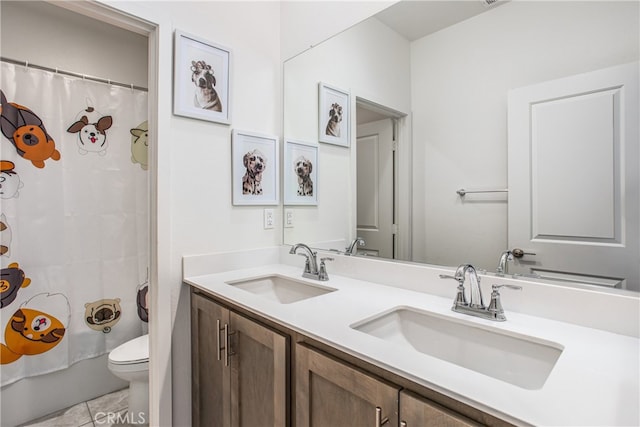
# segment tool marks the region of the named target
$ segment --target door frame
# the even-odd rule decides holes
[[[394,109],[356,95],[354,99],[353,111],[355,112],[358,106],[377,113],[391,119],[394,124],[395,153],[394,164],[394,221],[396,228],[394,243],[394,259],[412,261],[412,189],[413,185],[412,160],[411,115]],[[354,118],[352,128],[353,139],[351,161],[351,182],[357,183],[357,157],[355,141],[357,137],[357,122]],[[357,237],[357,211],[353,208],[350,231],[352,235],[348,237],[351,241]],[[353,185],[352,192],[353,205],[356,206],[357,196],[357,185]]]
[[[171,349],[173,344],[164,331],[172,331],[171,312],[171,250],[166,230],[170,230],[170,177],[169,145],[160,135],[169,135],[167,121],[160,122],[159,115],[170,116],[171,85],[160,86],[160,82],[171,82],[172,50],[172,30],[170,17],[151,5],[137,2],[120,2],[112,0],[90,0],[74,2],[43,0],[51,4],[148,37],[148,119],[150,138],[148,157],[150,238],[149,243],[149,404],[148,421],[150,425],[171,425],[172,415]]]

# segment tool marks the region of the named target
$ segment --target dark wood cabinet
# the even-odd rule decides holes
[[[287,427],[342,427],[435,427],[510,426],[506,422],[423,386],[417,385],[398,375],[327,345],[241,307],[218,300],[194,289],[191,294],[192,356],[192,425],[198,427]]]
[[[398,398],[399,388],[374,377],[329,356],[322,354],[303,345],[297,345],[295,362],[296,376],[296,385],[295,402],[297,427],[322,427],[345,426],[358,427],[385,426],[394,427],[398,425]]]
[[[481,425],[469,420],[456,413],[408,391],[400,391],[400,398],[399,410],[400,418],[400,427],[473,427]]]
[[[192,293],[192,425],[203,427],[225,427],[286,426],[288,409],[288,337],[234,312],[199,294]]]

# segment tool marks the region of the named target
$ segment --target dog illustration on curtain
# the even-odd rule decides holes
[[[12,237],[11,229],[7,220],[5,214],[0,214],[0,256],[9,256]],[[0,290],[3,290],[2,286],[0,284]]]
[[[19,176],[15,170],[15,165],[12,161],[2,160],[0,163],[0,198],[4,199],[17,198],[19,195],[19,191],[24,185]]]
[[[120,298],[114,299],[104,299],[85,304],[85,319],[86,323],[91,329],[105,333],[109,333],[114,325],[118,323],[121,315]]]
[[[144,121],[135,128],[129,130],[132,136],[131,141],[131,154],[132,152],[131,160],[133,164],[139,163],[143,170],[148,170],[148,122]]]
[[[47,132],[42,121],[33,111],[28,108],[15,103],[9,103],[6,98],[4,92],[0,91],[0,100],[1,104],[0,115],[0,128],[2,133],[14,146],[20,156],[29,161],[37,168],[45,168],[45,160],[51,159],[57,161],[61,158],[60,152],[56,149],[54,140]]]
[[[26,355],[32,356],[44,353],[52,349],[60,343],[64,336],[69,322],[70,310],[68,299],[62,294],[40,293],[23,303],[14,313],[6,326],[4,335],[5,343],[0,345],[0,365],[9,364]]]
[[[2,268],[0,272],[0,308],[4,308],[13,302],[16,298],[19,290],[26,287],[31,283],[31,279],[27,278],[23,270],[19,268],[19,263],[12,263],[6,268]]]
[[[113,121],[112,116],[104,116],[98,113],[93,107],[89,106],[77,115],[76,120],[66,131],[70,133],[78,133],[78,138],[77,142],[80,155],[84,155],[91,151],[97,153],[101,156],[104,156],[108,147],[106,130],[112,127]]]
[[[148,299],[148,294],[149,288],[146,282],[141,285],[138,288],[136,295],[137,310],[139,318],[144,322],[149,322],[149,315],[148,306],[149,308]]]

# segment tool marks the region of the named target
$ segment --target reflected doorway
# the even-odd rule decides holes
[[[356,165],[357,173],[356,198],[357,202],[356,223],[356,235],[365,241],[365,245],[357,247],[357,254],[393,259],[397,259],[398,232],[397,197],[398,191],[397,178],[398,118],[402,116],[397,112],[358,98],[356,102],[356,121],[357,125],[356,146]]]

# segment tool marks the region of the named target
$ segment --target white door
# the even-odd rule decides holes
[[[509,184],[508,237],[510,249],[519,248],[535,254],[518,259],[510,272],[532,273],[572,281],[640,290],[639,170],[640,164],[638,118],[638,86],[639,74],[638,63],[632,63],[512,90],[509,95],[508,142],[508,180]]]
[[[357,236],[365,239],[365,246],[358,246],[358,252],[388,258],[394,258],[394,238],[393,211],[394,207],[393,132],[393,124],[391,119],[385,119],[357,126]]]

